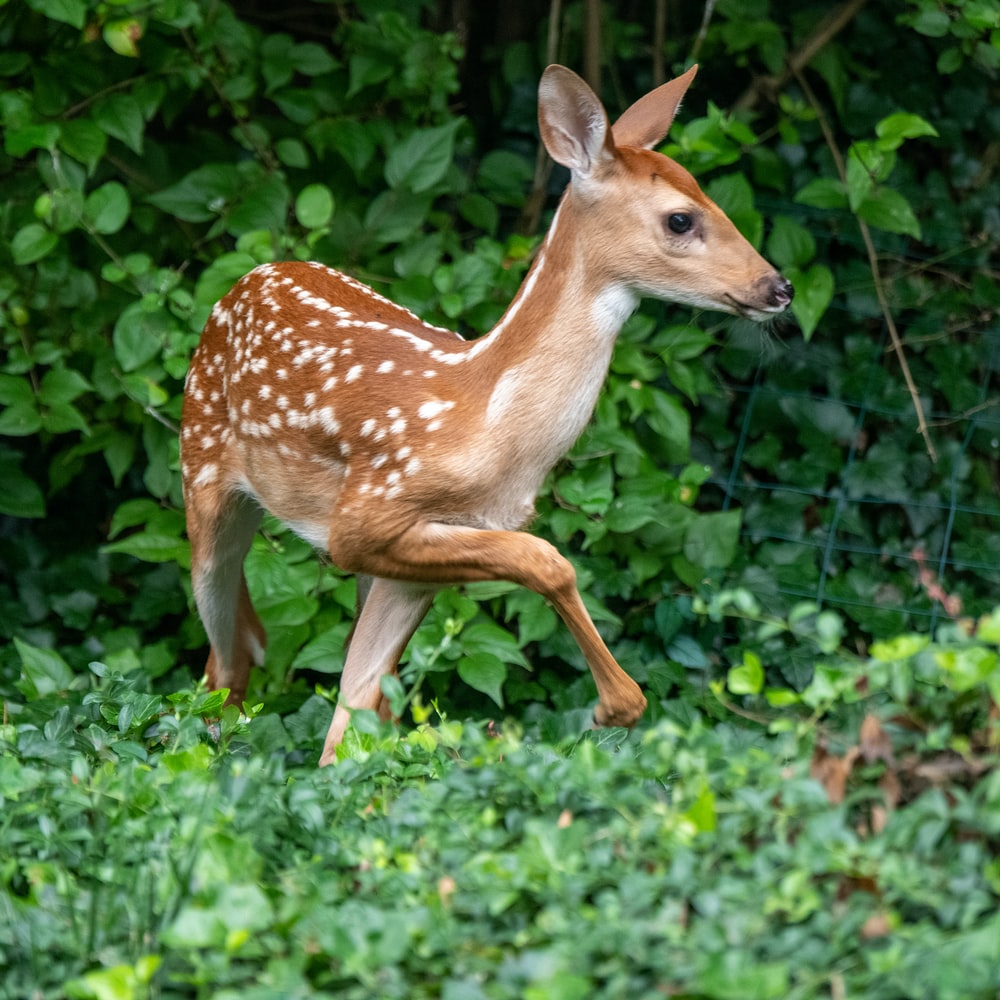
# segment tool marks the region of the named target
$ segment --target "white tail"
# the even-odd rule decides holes
[[[551,601],[585,654],[597,685],[596,723],[632,726],[645,710],[645,696],[613,659],[584,608],[570,563],[545,541],[517,530],[530,521],[543,478],[586,426],[606,376],[616,335],[643,295],[760,319],[786,309],[793,287],[759,256],[683,167],[650,149],[664,137],[696,69],[642,97],[611,128],[599,100],[579,77],[561,65],[544,72],[539,90],[539,131],[551,156],[572,171],[572,179],[530,272],[504,316],[487,336],[468,342],[415,316],[351,278],[316,263],[268,263],[248,274],[215,306],[188,374],[182,424],[182,462],[195,598],[211,643],[206,675],[212,688],[230,688],[229,702],[243,703],[252,664],[262,662],[266,635],[250,603],[242,563],[265,507],[344,569],[373,579],[360,588],[359,614],[343,668],[340,697],[320,763],[333,762],[353,708],[374,709],[388,717],[379,679],[395,670],[402,651],[441,585],[503,579],[528,587]]]

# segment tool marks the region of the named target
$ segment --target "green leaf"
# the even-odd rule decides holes
[[[105,155],[107,144],[107,136],[95,123],[88,119],[81,118],[62,121],[59,146],[74,159],[88,168],[88,172],[92,173]]]
[[[124,554],[133,556],[143,561],[152,563],[175,562],[183,566],[190,565],[190,550],[187,542],[175,536],[141,532],[137,532],[118,541],[102,546],[101,551],[110,554]]]
[[[998,673],[998,655],[996,651],[980,646],[969,646],[964,648],[937,651],[934,656],[935,661],[948,678],[951,686],[956,692],[963,693],[983,684]]]
[[[462,123],[462,119],[455,119],[443,125],[433,128],[415,130],[393,147],[386,161],[385,178],[391,189],[405,188],[415,193],[421,193],[427,191],[443,179],[452,161],[455,133]]]
[[[142,38],[144,31],[143,23],[138,18],[131,17],[107,21],[104,25],[102,31],[102,36],[105,42],[117,55],[133,58],[139,56],[138,41]]]
[[[364,226],[366,233],[379,244],[401,242],[413,233],[425,220],[430,207],[430,197],[414,197],[402,190],[384,191],[373,200],[365,215]]]
[[[727,684],[731,692],[738,695],[758,695],[762,689],[764,681],[764,671],[759,657],[751,651],[747,651],[741,664],[730,669],[727,676]]]
[[[304,227],[311,229],[318,229],[325,226],[329,223],[334,211],[334,199],[331,191],[325,184],[315,183],[304,188],[297,197],[295,203],[295,213],[298,220]]]
[[[22,671],[18,689],[31,697],[42,697],[68,690],[72,685],[75,675],[63,658],[54,650],[36,647],[25,642],[15,636],[13,642],[21,661]]]
[[[42,428],[41,415],[37,407],[34,397],[29,401],[5,405],[0,411],[0,435],[15,437],[30,436]]]
[[[87,8],[86,0],[27,0],[27,6],[48,18],[66,23],[77,29],[82,29],[85,23]]]
[[[902,194],[890,188],[880,187],[869,194],[860,205],[857,211],[859,216],[874,227],[887,231],[907,235],[919,240],[921,236],[921,228],[911,206]]]
[[[699,833],[711,833],[716,829],[717,819],[717,813],[714,794],[711,788],[706,784],[692,804],[684,811],[683,816],[690,822]]]
[[[112,338],[116,358],[125,372],[132,372],[143,366],[161,353],[167,336],[174,326],[174,321],[162,306],[139,299],[124,310],[115,325]]]
[[[291,197],[290,192],[284,180],[278,176],[270,176],[244,187],[243,191],[226,213],[226,231],[237,237],[254,230],[264,230],[279,231],[286,225],[286,218]]]
[[[847,207],[847,200],[845,188],[841,181],[828,178],[819,178],[810,182],[797,193],[794,200],[800,204],[821,208],[839,209]]]
[[[907,113],[896,113],[886,117],[877,123],[875,131],[880,138],[892,142],[890,148],[894,148],[907,139],[923,136],[939,136],[938,131],[928,122],[923,118],[915,114]]]
[[[23,157],[33,149],[40,149],[55,150],[61,133],[60,125],[53,123],[29,124],[13,128],[6,128],[4,138],[4,149],[11,156],[15,158]]]
[[[691,522],[685,535],[683,554],[693,564],[703,570],[728,566],[732,561],[737,551],[741,519],[741,511],[727,511],[701,514]]]
[[[773,221],[773,227],[767,241],[767,255],[779,268],[786,270],[791,267],[801,268],[810,262],[815,255],[816,247],[815,240],[806,228],[785,216],[777,216]]]
[[[815,264],[807,270],[803,272],[793,268],[786,271],[786,276],[792,282],[795,292],[791,308],[802,329],[804,339],[809,340],[832,300],[835,287],[834,278],[830,269],[825,264]]]
[[[67,433],[74,431],[89,432],[89,426],[84,416],[76,407],[68,403],[55,403],[45,408],[41,414],[43,428],[49,432],[55,434]]]
[[[874,179],[868,167],[858,158],[850,156],[847,162],[847,179],[848,201],[851,211],[857,212],[858,208],[874,188]]]
[[[103,234],[112,234],[119,231],[128,220],[130,209],[130,200],[125,187],[117,181],[110,181],[95,190],[88,195],[84,204],[84,216],[96,232]]]
[[[50,406],[60,403],[69,403],[84,393],[93,389],[92,385],[85,377],[75,370],[62,368],[48,370],[42,379],[39,395],[40,401],[45,405]]]
[[[11,253],[15,264],[22,265],[32,264],[46,256],[54,249],[58,242],[58,236],[38,223],[29,223],[14,234],[10,244]]]
[[[362,124],[352,119],[343,119],[335,122],[324,130],[312,130],[306,134],[322,154],[324,145],[328,142],[343,158],[357,176],[366,170],[376,152],[377,144],[372,132]]]
[[[17,518],[41,518],[46,516],[46,508],[44,494],[37,484],[21,469],[21,457],[16,453],[5,449],[0,452],[0,513]]]
[[[205,164],[190,172],[179,181],[158,192],[147,197],[148,201],[158,208],[188,222],[207,222],[222,215],[229,203],[236,199],[246,185],[240,172],[233,164]]]
[[[715,201],[752,245],[759,248],[763,233],[763,217],[754,206],[754,191],[748,179],[740,172],[713,179],[705,188],[706,194]]]
[[[650,400],[653,406],[643,414],[651,428],[670,447],[673,461],[687,461],[690,445],[690,415],[678,398],[659,389],[650,389]]]
[[[458,673],[463,681],[475,689],[489,696],[499,707],[503,708],[502,686],[507,676],[506,666],[496,655],[486,652],[480,652],[463,657],[458,663]]]
[[[204,269],[199,277],[195,290],[195,301],[203,305],[212,305],[224,296],[240,278],[257,266],[258,261],[247,253],[232,252],[223,254],[215,259]]]
[[[95,106],[93,116],[95,123],[108,135],[121,141],[137,154],[142,155],[145,125],[142,108],[137,98],[131,94],[111,94]]]
[[[908,660],[927,647],[930,641],[928,636],[915,634],[903,634],[889,640],[876,642],[872,644],[870,652],[873,659],[882,662],[892,662]]]
[[[297,71],[309,76],[317,76],[330,72],[338,67],[339,63],[333,58],[325,47],[312,41],[293,45],[290,49],[288,55],[294,67]]]

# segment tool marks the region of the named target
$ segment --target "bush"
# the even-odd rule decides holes
[[[240,720],[232,707],[208,730],[201,716],[220,712],[221,695],[188,690],[160,700],[140,683],[97,663],[82,676],[45,651],[19,643],[26,706],[4,726],[0,777],[5,845],[0,948],[5,996],[120,998],[152,996],[616,997],[659,993],[711,997],[988,998],[999,988],[1000,794],[996,708],[1000,611],[978,623],[977,636],[949,627],[936,640],[904,634],[857,660],[827,648],[812,682],[802,693],[762,688],[752,653],[700,702],[689,696],[683,722],[666,718],[634,734],[611,730],[553,741],[546,733],[579,730],[578,711],[488,726],[435,718],[403,735],[360,717],[337,766],[313,768],[332,706],[316,698],[282,720],[273,713]],[[793,622],[763,622],[808,642],[810,628],[802,614]]]
[[[671,38],[658,42],[652,9],[605,18],[606,98],[612,114],[650,87],[657,58],[679,70],[696,51],[702,73],[665,148],[689,167],[753,242],[795,279],[797,332],[782,324],[770,333],[648,304],[626,325],[591,428],[550,478],[535,529],[572,555],[590,609],[619,660],[651,694],[647,721],[634,732],[585,733],[594,694],[579,653],[540,597],[500,584],[443,592],[385,692],[405,722],[400,734],[359,713],[337,767],[315,771],[354,603],[354,585],[271,520],[249,553],[248,576],[271,642],[244,718],[190,681],[204,660],[204,635],[192,608],[175,444],[183,375],[207,312],[239,275],[267,259],[317,258],[350,271],[428,319],[477,336],[498,320],[539,241],[521,206],[554,196],[566,178],[534,177],[534,90],[543,62],[543,11],[511,0],[498,27],[488,4],[469,8],[464,56],[443,5],[387,1],[285,12],[280,30],[249,5],[28,0],[0,18],[0,332],[0,693],[4,701],[0,764],[0,994],[15,997],[332,996],[479,997],[994,997],[1000,989],[997,748],[996,451],[997,180],[992,149],[999,23],[989,3],[868,5],[733,3],[669,6]],[[586,31],[582,4],[566,4],[559,59],[577,66]]]

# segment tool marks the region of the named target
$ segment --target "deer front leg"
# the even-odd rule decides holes
[[[638,685],[618,665],[594,626],[576,587],[576,576],[572,565],[547,542],[522,532],[483,530],[434,523],[416,524],[374,557],[369,554],[364,571],[396,578],[442,584],[504,579],[530,588],[550,601],[577,641],[595,679],[599,700],[593,715],[598,726],[632,726],[642,716],[647,702]]]
[[[429,607],[437,588],[390,579],[374,579],[359,602],[361,610],[351,636],[341,680],[340,696],[320,760],[321,767],[336,761],[336,749],[342,740],[350,719],[350,710],[367,709],[378,711],[382,718],[389,718],[388,707],[382,695],[380,683],[382,677],[395,671],[407,643]]]

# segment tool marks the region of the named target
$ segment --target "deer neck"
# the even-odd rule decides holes
[[[561,202],[548,234],[525,281],[496,327],[484,339],[481,361],[488,403],[486,413],[487,424],[505,426],[523,433],[533,424],[546,429],[539,459],[549,467],[572,445],[590,418],[608,370],[616,336],[638,302],[638,294],[606,272],[598,262],[600,249],[592,246],[578,216],[579,210],[569,189]]]

